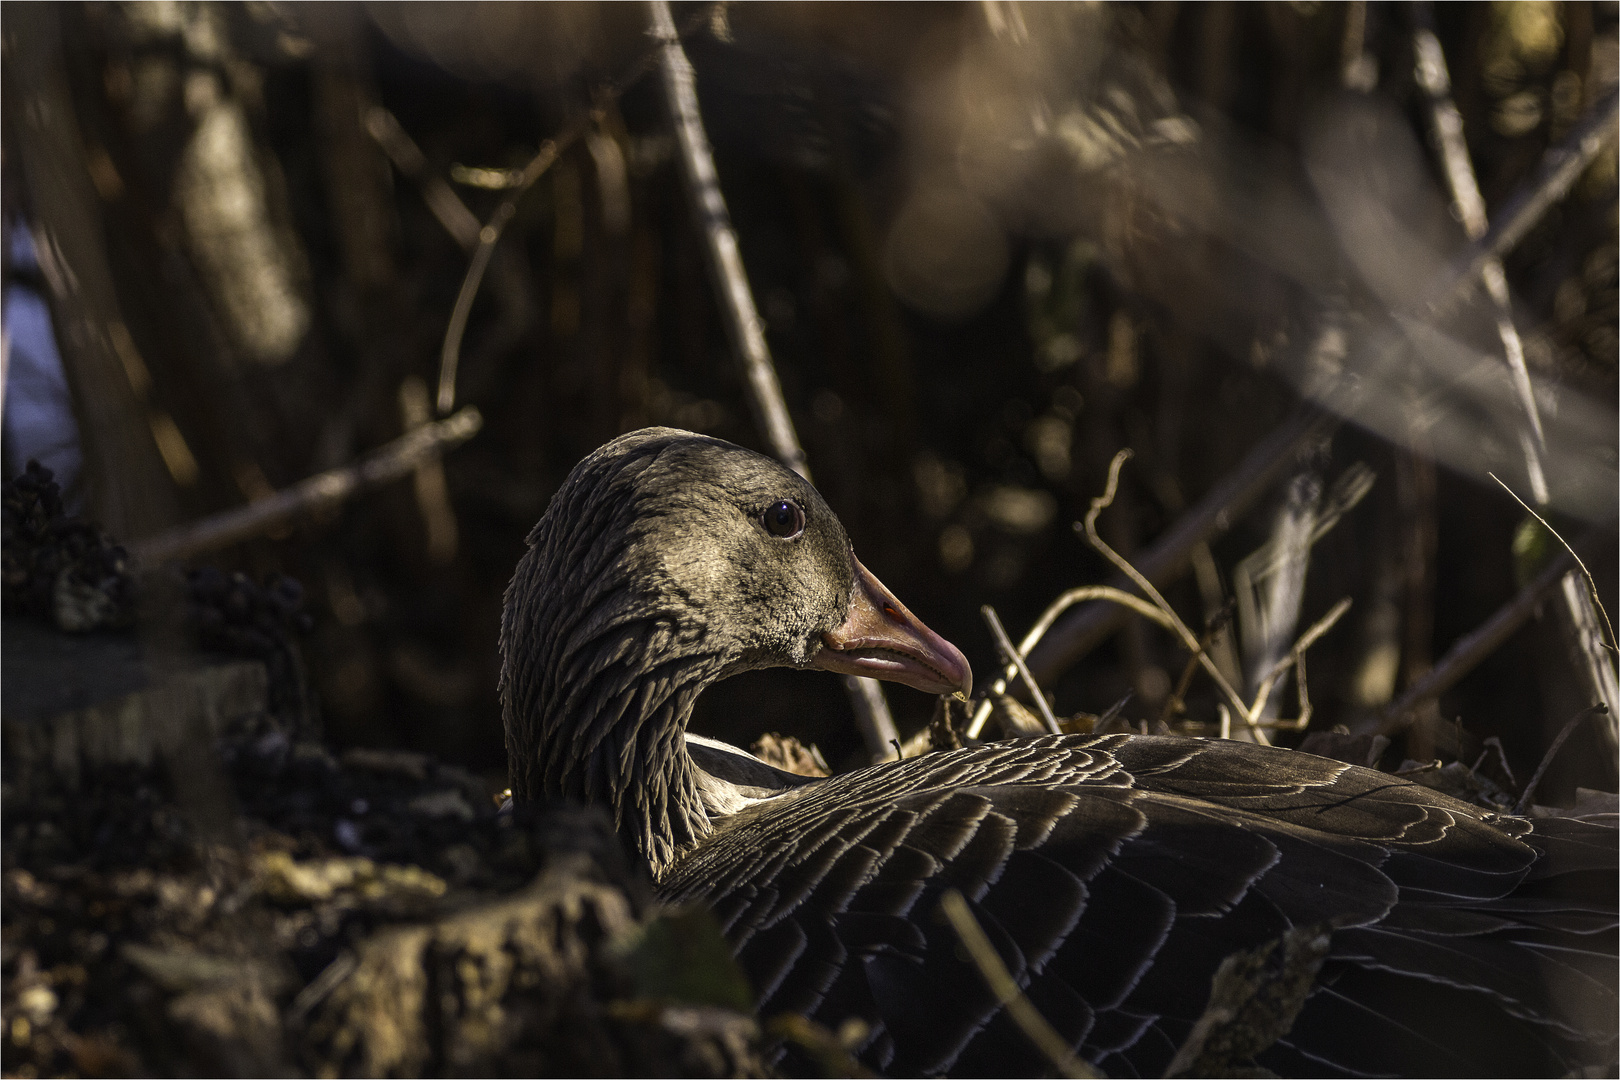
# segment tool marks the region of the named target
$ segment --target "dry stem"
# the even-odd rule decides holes
[[[1062,613],[1076,604],[1088,601],[1109,601],[1155,622],[1173,632],[1174,628],[1162,611],[1140,597],[1111,586],[1084,586],[1065,591],[1046,609],[1021,641],[1016,652],[1021,657],[1027,657]],[[988,696],[981,700],[966,733],[967,738],[977,738],[991,712],[993,698],[1006,692],[1012,680],[1020,676],[1019,668],[1009,662],[1001,676],[993,682]]]
[[[1166,700],[1160,715],[1160,723],[1168,726],[1172,717],[1185,709],[1184,700],[1198,667],[1197,654],[1189,656],[1171,694]],[[1230,599],[1208,622],[1199,642],[1201,651],[1207,651],[1227,628],[1233,615],[1234,607]]]
[[[1308,723],[1310,715],[1309,695],[1303,684],[1303,653],[1344,616],[1352,601],[1345,598],[1300,636],[1286,657],[1269,672],[1252,705],[1246,704],[1207,654],[1207,640],[1196,638],[1164,598],[1133,565],[1102,541],[1095,528],[1096,519],[1116,496],[1120,469],[1133,453],[1125,448],[1112,460],[1104,493],[1093,500],[1084,524],[1078,524],[1094,547],[1149,595],[1148,600],[1109,586],[1087,586],[1066,591],[1044,611],[1015,651],[988,607],[985,616],[1011,660],[978,705],[964,737],[978,738],[991,713],[994,697],[1005,693],[1012,678],[1023,677],[1033,696],[1048,711],[1042,692],[1022,660],[1032,651],[1062,612],[1077,603],[1089,600],[1106,600],[1150,619],[1176,635],[1190,654],[1189,664],[1195,662],[1205,669],[1260,744],[1270,745],[1263,731],[1268,728],[1298,729]],[[1302,717],[1291,721],[1261,721],[1261,713],[1277,681],[1291,666],[1300,666],[1298,678]],[[1219,706],[1222,722],[1222,738],[1230,736],[1230,715],[1225,704]],[[1179,694],[1185,692],[1186,676]]]
[[[1038,707],[1049,733],[1060,734],[1061,730],[1045,695],[1033,678],[1019,653],[1013,646],[997,614],[990,605],[982,605],[981,613],[990,629],[998,647],[1007,663],[1017,671]]]
[[[1083,523],[1083,530],[1091,545],[1130,579],[1166,617],[1164,624],[1174,632],[1191,654],[1196,655],[1219,689],[1242,714],[1256,742],[1266,745],[1270,742],[1257,724],[1258,710],[1249,710],[1238,693],[1200,646],[1198,639],[1174,611],[1154,585],[1130,563],[1103,541],[1096,530],[1095,523],[1102,510],[1112,504],[1116,495],[1120,469],[1134,453],[1127,447],[1117,453],[1111,463],[1104,493],[1093,500]]]
[[[1305,727],[1309,720],[1309,702],[1304,683],[1304,652],[1336,624],[1349,609],[1352,601],[1347,597],[1342,599],[1303,634],[1296,642],[1288,655],[1275,664],[1259,685],[1250,715],[1257,721],[1279,679],[1292,667],[1299,667],[1299,673],[1296,681],[1299,685],[1302,716],[1292,721],[1278,722],[1276,726],[1293,729]]]
[[[1609,710],[1606,705],[1599,703],[1582,710],[1569,720],[1555,738],[1544,755],[1535,772],[1527,783],[1514,808],[1514,814],[1524,814],[1530,806],[1535,791],[1560,749],[1581,722],[1589,716],[1606,714]]]
[[[1603,617],[1603,623],[1609,638],[1606,646],[1612,651],[1617,651],[1614,630],[1607,613],[1602,604],[1592,575],[1575,549],[1535,510],[1528,505],[1507,485],[1493,473],[1488,473],[1514,500],[1537,520],[1560,544],[1574,561],[1584,577],[1590,592],[1590,598]]]
[[[1143,574],[1154,581],[1169,582],[1186,565],[1193,548],[1226,531],[1291,465],[1298,450],[1338,426],[1337,418],[1308,403],[1300,405],[1291,416],[1253,447],[1236,468],[1221,479],[1159,539],[1137,556],[1136,564]],[[1098,605],[1077,613],[1026,653],[1031,671],[1040,679],[1051,679],[1118,628],[1128,615],[1111,605]]]
[[[1075,1054],[1021,991],[969,909],[959,890],[949,889],[941,897],[940,906],[972,962],[1013,1021],[1050,1062],[1060,1075],[1071,1078],[1092,1078],[1100,1075]]]

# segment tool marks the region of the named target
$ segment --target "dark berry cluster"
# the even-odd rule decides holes
[[[263,661],[268,669],[272,709],[301,708],[305,682],[292,637],[309,631],[314,621],[303,609],[304,591],[297,579],[271,572],[261,584],[241,572],[226,573],[211,565],[185,571],[186,617],[202,648]]]
[[[298,580],[278,573],[267,574],[262,586],[240,571],[228,574],[210,565],[186,571],[188,617],[205,647],[240,655],[263,657],[282,646],[290,632],[305,633],[313,626],[311,616],[303,611],[304,591]]]
[[[0,486],[0,530],[4,530],[0,553],[0,579],[3,583],[3,604],[5,613],[34,615],[52,620],[61,630],[80,631],[131,625],[134,618],[135,591],[125,550],[102,535],[92,523],[65,513],[60,490],[50,470],[31,460],[22,474]]]

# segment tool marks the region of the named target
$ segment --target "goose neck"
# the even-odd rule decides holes
[[[539,680],[527,709],[529,723],[507,726],[514,794],[526,799],[559,799],[599,806],[610,812],[621,835],[647,858],[658,877],[680,852],[712,831],[702,792],[701,773],[686,749],[686,728],[697,696],[727,670],[724,660],[699,650],[674,648],[667,624],[635,622],[621,625],[569,651],[559,666],[561,678]],[[507,706],[522,708],[522,679],[513,679]],[[514,746],[514,730],[531,732],[537,738],[530,748]]]

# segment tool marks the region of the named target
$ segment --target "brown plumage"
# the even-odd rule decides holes
[[[1038,1074],[1050,1068],[1003,1012],[935,912],[943,890],[958,889],[1032,1002],[1081,1055],[1110,1075],[1160,1075],[1203,1011],[1220,960],[1306,925],[1331,932],[1327,960],[1292,1029],[1255,1063],[1283,1075],[1554,1075],[1613,1063],[1616,1043],[1616,822],[1501,817],[1385,774],[1286,750],[1223,741],[1141,736],[1057,737],[989,744],[813,781],[778,771],[734,749],[684,735],[691,704],[707,684],[743,669],[778,665],[867,672],[939,693],[968,682],[961,654],[927,630],[856,561],[837,519],[808,484],[770,460],[723,442],[662,428],[615,439],[577,466],[534,531],[509,592],[503,630],[502,694],[514,791],[519,799],[566,798],[605,806],[655,870],[662,899],[711,904],[757,989],[762,1015],[796,1010],[832,1027],[858,1016],[871,1032],[857,1052],[872,1067],[897,1074]]]

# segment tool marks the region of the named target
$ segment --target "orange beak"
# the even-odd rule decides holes
[[[962,652],[918,620],[893,594],[852,555],[855,578],[850,613],[842,625],[822,636],[823,646],[811,663],[813,667],[904,684],[932,694],[971,693],[972,671]]]

